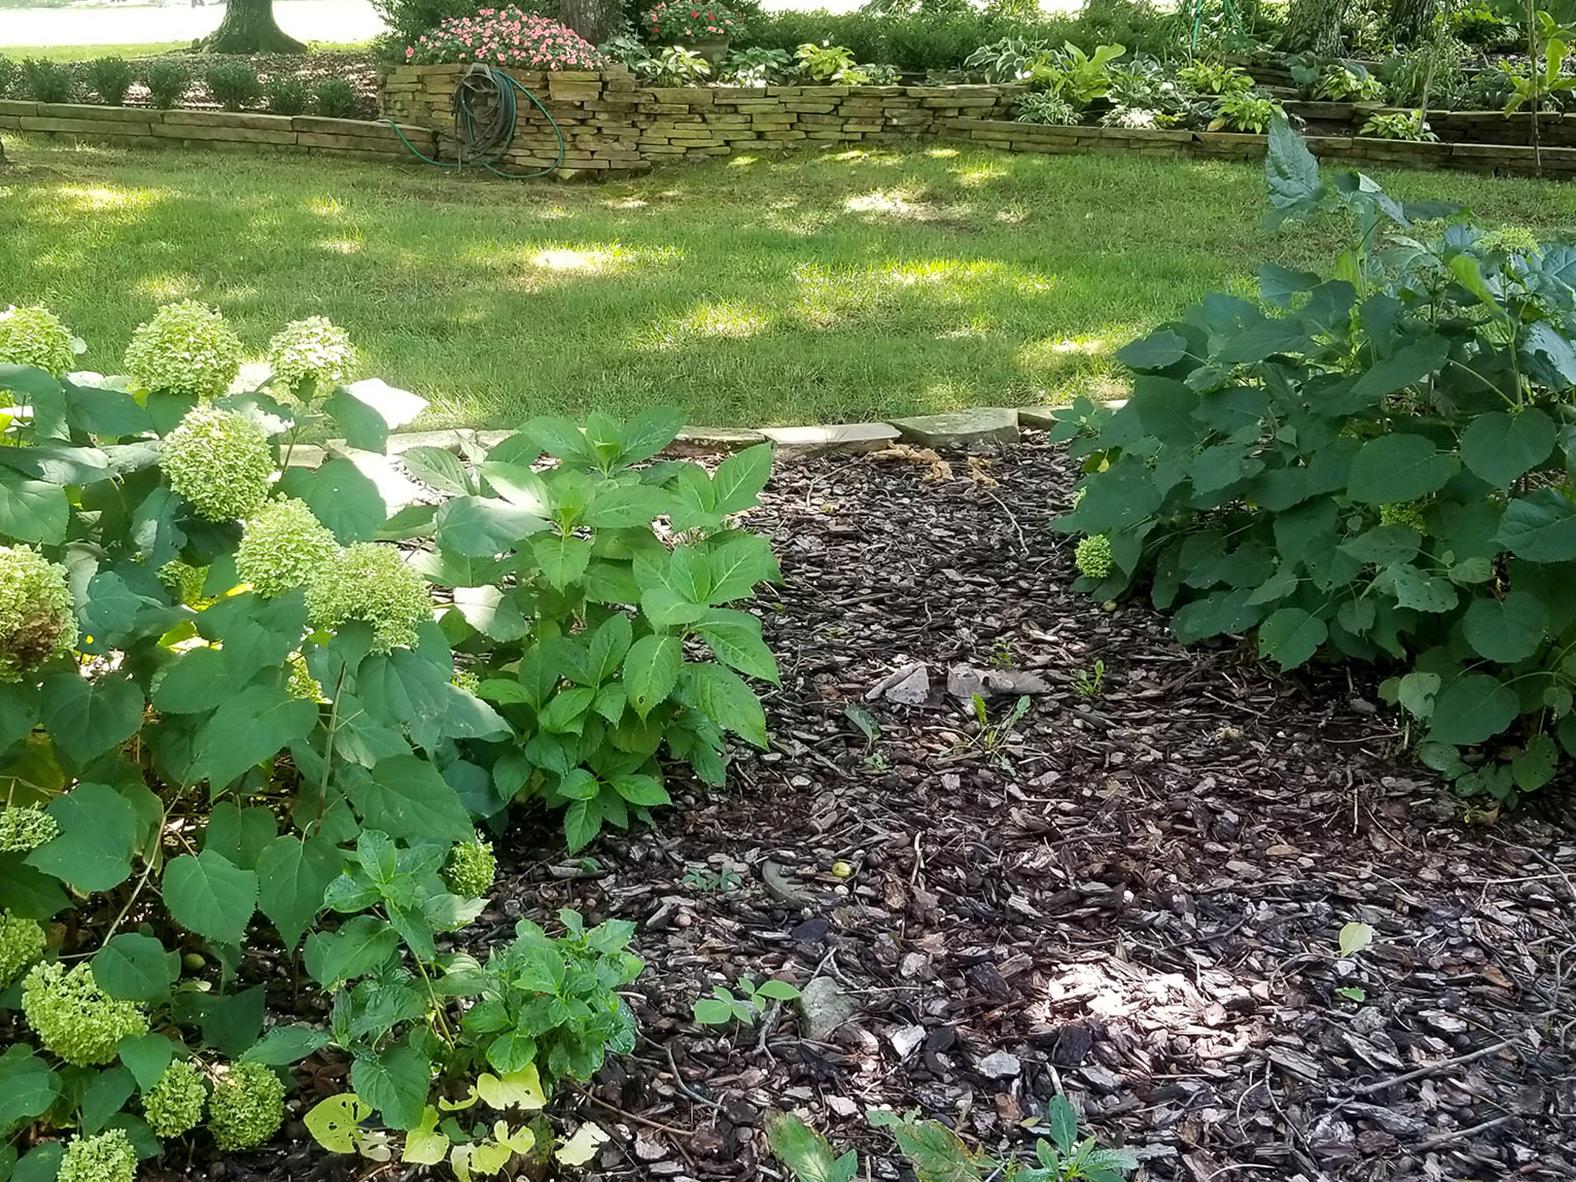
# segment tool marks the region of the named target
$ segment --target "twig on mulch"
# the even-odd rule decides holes
[[[1350,1089],[1351,1096],[1364,1096],[1419,1079],[1432,1076],[1445,1069],[1466,1064],[1495,1054],[1518,1044],[1519,1040],[1509,1039],[1472,1052],[1446,1059],[1388,1079]]]

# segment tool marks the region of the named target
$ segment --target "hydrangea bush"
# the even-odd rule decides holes
[[[501,67],[516,67],[533,70],[598,70],[607,62],[596,48],[563,23],[510,6],[500,8],[481,8],[475,16],[445,18],[434,31],[420,36],[406,51],[406,60],[416,64],[472,62]]]
[[[720,782],[729,732],[763,745],[765,715],[744,676],[776,679],[757,617],[732,605],[777,572],[767,544],[735,523],[767,479],[769,452],[743,452],[710,474],[698,464],[647,464],[675,435],[678,416],[659,412],[629,425],[535,420],[470,466],[435,448],[405,452],[399,472],[431,487],[430,501],[394,511],[380,492],[398,474],[382,452],[423,401],[373,378],[353,382],[354,347],[326,320],[301,321],[275,335],[261,388],[238,389],[240,340],[217,313],[190,301],[162,309],[133,335],[124,378],[70,373],[53,316],[0,339],[0,387],[11,406],[0,539],[0,977],[0,1007],[18,1036],[0,1057],[0,1175],[119,1182],[173,1137],[243,1153],[278,1132],[292,1063],[325,1053],[354,1088],[308,1124],[330,1150],[348,1153],[360,1142],[343,1130],[376,1120],[410,1162],[505,1163],[530,1149],[533,1134],[502,1119],[510,1105],[483,1077],[539,1106],[559,1079],[588,1080],[607,1054],[633,1046],[633,1019],[616,991],[640,971],[624,924],[587,929],[566,912],[561,936],[522,926],[509,950],[484,963],[454,955],[452,940],[484,908],[497,868],[491,844],[512,806],[555,819],[578,848],[605,824],[628,825],[667,802],[662,763],[672,758]],[[307,980],[330,997],[325,1025],[265,1025],[256,969],[242,948],[301,954]],[[353,452],[303,466],[294,445],[304,437],[343,438]],[[476,1121],[438,1123],[438,1103],[474,1108]]]

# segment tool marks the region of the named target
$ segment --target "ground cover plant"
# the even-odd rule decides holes
[[[857,421],[976,405],[1059,403],[1092,388],[1119,397],[1115,348],[1207,294],[1239,283],[1264,257],[1301,269],[1337,250],[1339,229],[1324,223],[1300,237],[1268,235],[1241,212],[1260,203],[1260,170],[1244,164],[1099,157],[1036,157],[938,143],[732,159],[651,179],[596,187],[500,187],[428,172],[322,161],[308,169],[270,159],[190,153],[173,157],[37,143],[7,134],[12,167],[0,176],[0,268],[12,285],[7,299],[72,308],[73,328],[90,344],[84,367],[112,370],[135,327],[161,300],[196,295],[225,309],[251,357],[261,360],[277,325],[321,312],[352,329],[371,372],[393,373],[432,401],[420,424],[511,425],[536,410],[579,417],[599,406],[624,419],[654,405],[676,405],[693,424]],[[1568,185],[1460,173],[1380,173],[1398,196],[1461,199],[1491,222],[1522,221],[1552,235],[1576,225],[1576,190]],[[290,287],[255,282],[265,273],[296,276]],[[1140,191],[1144,202],[1113,202],[1111,195]]]
[[[1354,233],[1332,277],[1270,265],[1261,272],[1260,297],[1273,311],[1220,294],[1118,353],[1138,373],[1130,402],[1110,415],[1082,403],[1076,445],[1090,474],[1083,498],[1062,526],[1087,533],[1078,550],[1084,588],[1101,600],[1145,586],[1185,641],[1252,632],[1261,653],[1289,670],[1319,657],[1373,662],[1395,672],[1382,692],[1416,720],[1421,758],[1466,794],[1509,804],[1549,783],[1576,740],[1566,655],[1574,610],[1566,593],[1576,511],[1565,491],[1572,438],[1562,397],[1576,382],[1576,355],[1569,338],[1576,297],[1569,279],[1576,253],[1521,230],[1487,231],[1469,223],[1427,224],[1458,212],[1452,204],[1402,202],[1355,173],[1324,177],[1303,143],[1279,121],[1267,164],[1275,222],[1334,208],[1355,215]]]
[[[279,1131],[292,1064],[321,1052],[348,1069],[348,1089],[316,1105],[306,1124],[327,1148],[450,1163],[461,1178],[552,1151],[551,1127],[536,1116],[562,1081],[588,1081],[606,1057],[633,1047],[634,1019],[617,991],[640,973],[627,922],[590,925],[564,910],[555,935],[528,921],[483,960],[453,944],[485,906],[496,863],[476,824],[502,825],[511,804],[561,809],[575,846],[668,803],[658,752],[723,782],[726,731],[764,746],[761,705],[739,673],[776,679],[756,618],[728,606],[777,573],[768,543],[730,522],[754,503],[771,467],[767,448],[743,454],[711,474],[692,462],[637,466],[671,443],[679,417],[660,411],[629,424],[532,419],[469,473],[444,451],[408,460],[435,497],[392,515],[376,480],[394,475],[381,453],[390,430],[411,420],[422,400],[376,379],[354,380],[360,358],[345,332],[321,316],[289,323],[268,342],[266,373],[239,390],[240,339],[212,308],[188,300],[164,306],[132,335],[118,378],[76,370],[81,344],[57,317],[37,305],[0,311],[0,383],[11,403],[0,483],[0,701],[6,721],[0,735],[0,1017],[9,1043],[1,1059],[0,1166],[19,1177],[124,1182],[175,1139],[206,1153],[254,1150]],[[301,951],[307,982],[272,991],[292,1015],[327,1010],[327,1025],[267,1020],[267,964]],[[359,454],[292,464],[300,438],[341,432]],[[439,608],[423,573],[450,590]],[[652,528],[657,517],[683,532],[663,539]],[[428,543],[414,561],[396,541]]]

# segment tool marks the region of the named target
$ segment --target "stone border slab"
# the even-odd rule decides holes
[[[980,444],[1012,442],[1019,435],[1019,414],[1016,409],[987,407],[955,411],[892,420],[892,425],[905,440],[929,447],[946,448],[961,448]]]

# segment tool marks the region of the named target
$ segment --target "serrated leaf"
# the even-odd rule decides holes
[[[671,694],[676,685],[682,665],[682,643],[674,636],[652,635],[635,640],[624,660],[623,678],[630,705],[642,719]]]
[[[144,702],[140,688],[127,677],[109,676],[90,680],[74,672],[51,674],[43,680],[40,702],[40,719],[57,747],[78,764],[84,764],[124,742],[140,729]]]
[[[1565,562],[1576,557],[1576,507],[1556,489],[1542,488],[1508,503],[1500,522],[1496,539],[1518,557],[1537,563]]]
[[[170,862],[165,871],[162,883],[164,900],[174,920],[187,930],[222,944],[239,945],[257,904],[258,882],[256,873],[235,866],[215,851],[205,850],[196,856],[183,855]]]
[[[453,789],[433,765],[413,755],[404,755],[380,761],[364,781],[352,787],[350,794],[366,825],[395,837],[436,839],[451,842],[469,840],[474,832],[470,818]]]
[[[1540,598],[1529,592],[1511,591],[1501,600],[1482,595],[1471,603],[1462,621],[1463,633],[1475,651],[1486,659],[1511,664],[1531,656],[1540,647],[1549,624],[1548,612]]]
[[[716,513],[726,515],[741,512],[754,506],[770,475],[773,456],[771,444],[762,443],[736,452],[721,463],[711,481],[715,496],[714,508]]]
[[[136,933],[120,933],[110,938],[92,959],[92,975],[104,992],[115,998],[139,1002],[152,1002],[169,998],[171,986],[179,975],[179,959],[155,938]]]
[[[1468,424],[1461,437],[1461,459],[1473,473],[1498,489],[1508,488],[1514,481],[1546,460],[1554,448],[1556,433],[1555,423],[1541,409],[1530,407],[1515,414],[1495,411],[1479,415]]]
[[[59,831],[55,838],[32,851],[25,859],[26,865],[55,877],[83,894],[111,890],[131,876],[131,857],[136,845],[137,829],[135,810],[128,799],[108,786],[85,782],[51,801],[46,811],[56,821]]]
[[[333,1153],[349,1154],[355,1152],[359,1124],[373,1115],[373,1108],[352,1092],[333,1095],[321,1101],[308,1111],[303,1120],[308,1131],[321,1147]]]
[[[857,1171],[857,1154],[851,1150],[839,1157],[835,1155],[825,1137],[811,1129],[792,1113],[776,1113],[768,1118],[766,1130],[768,1141],[774,1153],[794,1174],[798,1182],[851,1182]]]

